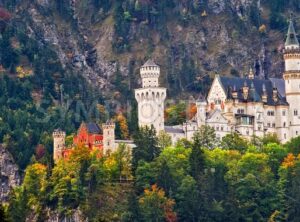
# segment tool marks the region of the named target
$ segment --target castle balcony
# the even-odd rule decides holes
[[[236,122],[236,126],[254,126],[254,116],[245,114],[235,114]]]
[[[300,53],[300,48],[299,47],[295,47],[288,49],[284,49],[284,52],[283,50],[284,54],[285,54]]]

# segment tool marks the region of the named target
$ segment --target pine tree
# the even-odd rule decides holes
[[[160,152],[160,148],[158,147],[158,143],[155,130],[153,126],[150,128],[146,126],[147,127],[140,128],[136,134],[134,136],[134,142],[136,146],[133,150],[132,153],[132,165],[133,173],[136,169],[139,161],[142,160],[149,162],[153,161],[155,158],[159,156]]]
[[[203,174],[205,165],[205,161],[204,152],[202,147],[203,143],[201,134],[199,133],[201,132],[196,132],[193,139],[192,150],[192,151],[189,158],[190,168],[190,173],[194,178],[196,181],[200,179],[202,179],[201,178]]]

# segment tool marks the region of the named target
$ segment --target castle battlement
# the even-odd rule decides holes
[[[54,130],[53,134],[52,134],[54,138],[64,138],[66,135],[67,134],[63,131],[59,129],[55,129],[57,130]]]

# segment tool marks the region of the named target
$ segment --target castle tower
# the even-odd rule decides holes
[[[53,156],[54,162],[56,162],[61,159],[63,158],[63,152],[65,148],[65,141],[66,133],[63,131],[59,129],[58,129],[53,132]]]
[[[106,153],[114,152],[116,148],[115,139],[115,123],[111,121],[107,121],[106,123],[102,125],[103,133],[103,154],[108,154]]]
[[[201,100],[196,102],[197,112],[197,123],[198,127],[200,127],[206,124],[206,112],[207,102],[205,100]]]
[[[292,19],[290,21],[287,37],[285,44],[284,58],[285,62],[285,71],[283,75],[285,82],[286,99],[290,106],[289,109],[290,131],[290,137],[295,137],[300,135],[300,109],[299,105],[300,97],[300,50],[299,43],[294,26]]]
[[[142,88],[135,90],[135,97],[138,103],[138,118],[140,127],[149,126],[153,125],[157,133],[164,130],[164,102],[166,98],[166,88],[159,87],[160,67],[153,62],[152,60],[148,60],[140,69],[140,73],[142,80]]]

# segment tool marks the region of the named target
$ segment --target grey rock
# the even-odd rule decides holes
[[[8,200],[10,191],[15,187],[20,185],[21,181],[21,179],[18,166],[14,162],[13,158],[6,148],[4,148],[0,143],[0,201],[3,202],[7,202]]]

